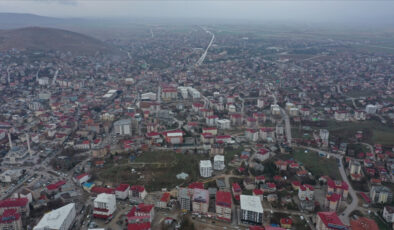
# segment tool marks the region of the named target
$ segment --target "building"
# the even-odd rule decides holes
[[[306,184],[304,185],[300,185],[299,189],[298,190],[298,196],[301,201],[308,200],[313,200],[314,194],[314,190],[313,186]]]
[[[113,194],[102,193],[97,196],[93,203],[94,208],[93,211],[93,216],[96,218],[106,219],[111,218],[116,209],[116,196]]]
[[[223,170],[225,168],[224,155],[215,155],[214,158],[214,169],[217,170]]]
[[[114,130],[115,134],[120,135],[132,135],[132,131],[131,124],[132,123],[130,119],[124,119],[120,120],[119,120],[115,122],[114,123]]]
[[[208,212],[209,202],[209,194],[208,190],[195,188],[194,190],[193,188],[192,207],[193,212],[202,213],[206,213]]]
[[[6,170],[0,174],[0,181],[3,183],[10,183],[18,180],[22,175],[22,170],[20,169],[8,169]]]
[[[128,224],[139,223],[150,223],[153,221],[155,213],[154,208],[154,206],[155,205],[142,203],[135,206],[133,206],[131,210],[126,215],[127,222]]]
[[[71,229],[72,226],[75,219],[76,215],[75,203],[71,203],[59,208],[51,211],[47,213],[43,216],[39,222],[33,229],[34,230],[49,230],[47,229],[56,230],[66,230]]]
[[[385,206],[383,212],[383,217],[386,221],[386,222],[390,223],[394,223],[394,207],[390,206]]]
[[[231,125],[231,121],[228,119],[218,119],[216,122],[216,126],[220,129],[230,129]]]
[[[166,208],[169,202],[171,197],[170,198],[170,193],[167,192],[163,194],[161,198],[157,203],[156,206],[160,208]]]
[[[178,131],[169,131],[164,133],[166,142],[170,144],[181,144],[183,141],[183,133],[184,132],[176,130]]]
[[[147,193],[147,191],[146,191],[144,186],[138,185],[134,185],[130,187],[129,193],[129,197],[130,199],[134,198],[138,198],[142,200],[146,197]]]
[[[348,191],[349,187],[347,183],[342,181],[338,181],[338,180],[335,181],[329,178],[327,180],[327,193],[330,194],[335,193],[340,194],[343,199],[346,199],[348,195]]]
[[[237,183],[233,183],[232,186],[232,192],[235,199],[239,201],[240,199],[240,195],[242,194],[242,190],[239,184]]]
[[[365,112],[368,114],[375,114],[377,110],[377,106],[376,105],[368,104],[366,107]]]
[[[349,164],[349,168],[351,179],[356,181],[360,181],[362,177],[362,167],[360,162],[355,160],[351,160]]]
[[[3,212],[0,216],[0,229],[3,230],[22,230],[22,224],[20,212],[19,214],[16,209],[7,209],[3,211]]]
[[[345,225],[344,225],[335,212],[319,212],[317,213],[316,224],[316,230],[335,230],[337,229],[346,230],[350,229]]]
[[[210,160],[201,160],[199,164],[200,171],[200,175],[203,177],[211,177],[212,175],[212,164]]]
[[[336,211],[339,205],[341,198],[341,196],[340,195],[336,193],[331,193],[333,194],[327,194],[326,199],[326,207],[331,211]]]
[[[280,224],[283,229],[291,229],[292,227],[292,219],[288,218],[281,218],[280,220]]]
[[[377,223],[373,220],[365,217],[361,217],[355,220],[351,220],[350,223],[350,229],[353,230],[379,230]]]
[[[86,182],[90,179],[90,175],[86,173],[82,173],[84,174],[77,175],[74,179],[74,181],[80,185],[81,185]]]
[[[30,215],[30,211],[29,202],[28,198],[11,198],[7,199],[0,201],[0,213],[3,213],[5,210],[10,209],[14,209],[24,217],[28,217]]]
[[[322,144],[322,147],[326,148],[328,147],[329,139],[329,131],[326,129],[320,129],[319,134]]]
[[[222,191],[217,191],[216,194],[216,203],[215,201],[216,207],[216,216],[219,220],[220,219],[228,221],[231,221],[232,201],[232,197],[230,192]]]
[[[120,184],[115,190],[115,194],[117,199],[121,199],[123,200],[127,198],[129,194],[130,186],[127,184]]]
[[[241,217],[241,221],[245,223],[258,224],[258,225],[262,224],[263,214],[263,210],[260,199],[259,197],[247,195],[240,195],[240,199]]]
[[[387,187],[383,186],[372,186],[371,190],[370,191],[370,197],[373,203],[390,203],[392,200],[392,194],[391,190]]]
[[[193,189],[187,188],[180,188],[178,192],[178,200],[180,204],[180,209],[182,210],[191,211],[191,206],[192,202],[191,202],[193,194]]]

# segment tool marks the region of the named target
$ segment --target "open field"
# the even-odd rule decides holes
[[[356,122],[339,122],[332,120],[323,122],[317,126],[311,126],[314,128],[325,128],[330,131],[330,138],[338,138],[342,141],[348,141],[349,138],[354,138],[357,131],[363,131],[363,141],[372,144],[394,145],[394,128],[383,124],[375,120],[362,121]]]
[[[322,176],[327,175],[332,178],[335,179],[339,179],[341,178],[339,172],[337,162],[335,158],[327,159],[326,157],[322,157],[320,156],[315,152],[308,150],[308,153],[303,152],[306,150],[299,148],[297,148],[291,156],[293,156],[294,160],[301,162],[302,162],[303,166],[314,175],[319,177]]]
[[[159,190],[162,188],[170,188],[197,180],[199,177],[199,172],[198,167],[200,159],[209,159],[208,156],[197,154],[184,154],[167,151],[150,151],[144,153],[133,162],[112,163],[108,163],[102,168],[95,169],[95,174],[99,180],[109,185],[116,185],[121,183],[134,184],[144,184],[148,191],[154,191]],[[182,172],[189,174],[189,177],[185,180],[177,180],[176,175]],[[132,169],[136,169],[134,173],[132,173]]]

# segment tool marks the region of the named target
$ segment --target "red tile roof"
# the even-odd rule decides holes
[[[115,189],[102,187],[96,186],[91,189],[91,193],[99,194],[103,193],[110,194],[115,194]]]
[[[341,221],[335,212],[319,212],[317,213],[320,218],[326,227],[328,227],[330,225],[345,226]]]
[[[143,192],[145,190],[144,186],[138,185],[135,185],[131,186],[130,190],[134,191]]]
[[[53,184],[49,184],[48,186],[45,187],[49,190],[55,190],[62,186],[62,185],[66,184],[66,181],[64,180],[60,180],[62,181],[59,181]]]
[[[163,194],[160,200],[162,202],[168,202],[168,201],[170,198],[170,193],[167,192]]]
[[[192,183],[187,187],[191,189],[197,188],[200,189],[204,189],[204,184],[201,182],[194,182]]]
[[[377,224],[374,220],[364,217],[362,217],[356,220],[352,220],[350,221],[351,229],[354,230],[377,230],[379,229]]]
[[[216,196],[216,205],[228,207],[231,207],[232,203],[232,197],[230,192],[222,191],[217,191]]]
[[[19,220],[21,216],[17,211],[16,209],[6,209],[0,217],[0,224],[8,224]]]
[[[136,223],[128,224],[128,230],[147,230],[151,229],[151,224],[148,222],[144,222],[146,223]]]
[[[26,198],[11,198],[4,200],[0,201],[0,208],[8,208],[21,207],[25,207],[28,203],[28,199]]]
[[[127,184],[120,184],[116,189],[116,191],[122,191],[122,192],[127,190],[130,186]]]

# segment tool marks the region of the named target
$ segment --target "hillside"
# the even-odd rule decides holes
[[[98,51],[102,53],[118,55],[120,52],[115,48],[99,40],[82,34],[59,29],[36,27],[29,27],[27,28],[9,30],[0,30],[0,51],[4,51],[16,48],[20,50],[43,51],[58,50],[64,52],[70,51],[74,55],[93,55]]]

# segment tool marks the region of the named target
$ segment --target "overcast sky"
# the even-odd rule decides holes
[[[91,0],[32,0],[28,1],[18,0],[0,0],[0,12],[32,13],[46,16],[63,17],[116,18],[151,17],[178,18],[210,18],[233,19],[245,19],[261,21],[290,21],[313,22],[364,22],[385,23],[394,21],[394,1],[388,0],[363,1],[347,0],[338,1],[326,0],[311,0],[307,1],[295,0],[288,1],[280,0],[271,1],[265,0],[244,1],[226,0],[217,1],[201,0],[181,0],[175,1],[163,0],[159,1],[133,0],[124,0],[120,1],[106,0],[97,1]]]

